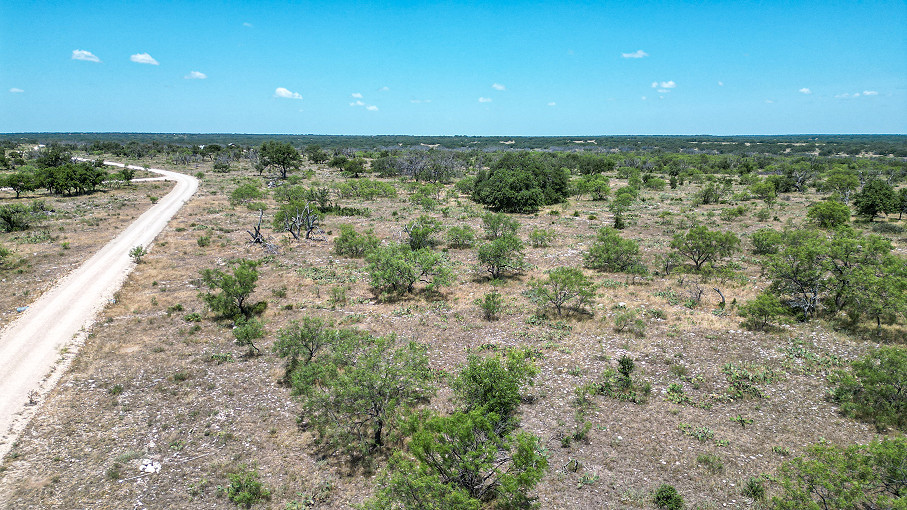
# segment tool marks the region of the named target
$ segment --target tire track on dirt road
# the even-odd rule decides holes
[[[30,305],[27,310],[0,333],[0,460],[9,452],[17,437],[40,408],[40,400],[56,385],[98,314],[122,285],[135,265],[128,254],[136,246],[148,247],[184,204],[198,189],[198,181],[195,177],[166,170],[149,168],[149,170],[177,183],[172,190],[90,258],[64,277],[51,289]],[[104,162],[110,166],[125,167],[122,163]],[[134,169],[141,170],[146,168],[129,165]],[[34,398],[38,403],[29,403]]]

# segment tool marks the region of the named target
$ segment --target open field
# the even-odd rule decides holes
[[[643,260],[651,269],[670,250],[671,237],[697,223],[739,234],[742,249],[720,263],[726,270],[703,275],[685,267],[644,277],[584,270],[600,287],[589,314],[543,315],[528,297],[529,282],[560,266],[580,267],[599,229],[613,222],[605,203],[580,196],[517,218],[524,242],[534,228],[554,231],[550,246],[526,247],[527,270],[495,283],[478,267],[475,249],[446,248],[443,232],[450,226],[470,225],[481,237],[483,209],[449,183],[430,201],[410,199],[419,191],[401,179],[379,179],[395,187],[397,196],[371,200],[337,199],[339,206],[369,208],[370,215],[325,217],[325,240],[296,240],[263,224],[263,231],[279,250],[274,255],[247,241],[259,213],[229,202],[230,191],[257,174],[245,161],[227,173],[214,173],[209,162],[189,166],[148,159],[140,163],[203,176],[197,195],[177,214],[101,316],[80,353],[13,450],[0,464],[0,500],[9,508],[230,508],[221,488],[230,484],[228,474],[241,465],[255,466],[272,497],[255,508],[350,508],[370,496],[387,452],[380,453],[374,466],[349,462],[346,456],[322,453],[314,432],[299,425],[300,404],[280,382],[285,362],[271,353],[277,330],[311,315],[381,335],[392,334],[427,345],[432,370],[455,374],[470,354],[502,352],[510,346],[536,350],[539,373],[518,411],[522,429],[540,437],[550,466],[536,491],[542,509],[651,508],[651,493],[664,482],[675,486],[690,508],[753,508],[754,502],[740,493],[746,478],[774,472],[780,464],[821,439],[839,445],[868,442],[879,434],[874,426],[843,417],[827,398],[826,374],[883,342],[903,344],[903,319],[874,336],[874,324],[865,323],[852,332],[824,320],[789,324],[763,332],[743,329],[737,306],[753,299],[770,284],[751,251],[750,236],[761,227],[796,228],[804,224],[806,207],[827,196],[813,190],[783,194],[764,220],[756,217],[762,202],[741,200],[743,214],[727,213],[737,202],[692,206],[692,198],[706,183],[694,180],[674,189],[642,190],[620,236],[639,241]],[[169,184],[153,182],[71,198],[42,198],[54,214],[37,228],[0,237],[22,261],[4,272],[0,306],[0,326],[10,319],[11,310],[40,294],[54,279],[86,257],[150,205],[148,197],[166,194]],[[371,287],[365,261],[334,255],[333,244],[342,223],[373,232],[386,244],[402,241],[404,224],[423,214],[436,219],[446,227],[437,237],[454,267],[455,283],[437,293],[420,292],[394,299],[380,299]],[[257,343],[264,355],[250,358],[234,341],[231,321],[214,321],[200,298],[200,272],[239,258],[260,260],[258,285],[250,300],[269,303],[261,316],[268,334]],[[636,360],[635,380],[651,383],[651,396],[641,405],[596,395],[579,416],[575,389],[595,380],[625,354]],[[765,397],[728,398],[729,380],[723,369],[728,364],[772,370],[774,380],[759,385]],[[345,179],[336,169],[309,163],[296,175],[311,174],[299,183],[334,188]],[[475,301],[496,288],[505,298],[500,320],[486,321]],[[440,390],[427,406],[446,413],[457,407],[449,386],[439,377]],[[616,331],[617,318],[628,310],[641,320],[633,331]],[[687,404],[667,400],[667,387],[683,383]],[[907,255],[907,236],[887,233],[897,255]],[[144,458],[160,463],[159,473],[140,471]],[[611,190],[628,184],[611,171]],[[265,222],[279,204],[269,195]],[[728,197],[746,188],[735,182]]]

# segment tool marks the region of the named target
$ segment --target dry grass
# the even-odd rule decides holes
[[[841,417],[826,400],[823,373],[800,370],[778,350],[797,338],[815,352],[852,360],[871,345],[813,322],[763,334],[743,331],[730,300],[743,303],[767,285],[747,248],[734,258],[745,278],[709,278],[681,273],[627,284],[626,276],[594,273],[595,280],[607,284],[596,301],[592,318],[570,317],[534,325],[527,321],[537,310],[522,293],[529,279],[560,265],[578,266],[597,229],[611,219],[602,203],[573,201],[520,219],[524,238],[532,227],[557,229],[557,237],[551,247],[526,249],[532,270],[501,283],[506,305],[500,321],[486,322],[473,302],[493,287],[475,268],[475,250],[449,250],[459,278],[438,300],[419,295],[392,302],[380,302],[369,288],[362,261],[334,257],[331,242],[288,242],[282,234],[271,234],[282,251],[260,267],[261,278],[253,299],[270,302],[263,317],[271,334],[259,344],[269,354],[274,333],[291,320],[314,314],[379,334],[394,333],[428,344],[432,366],[453,373],[479,346],[530,346],[543,352],[531,403],[522,406],[522,426],[543,438],[551,468],[538,490],[542,509],[647,507],[651,491],[663,482],[676,486],[691,508],[749,508],[752,502],[740,495],[740,482],[749,476],[772,472],[784,458],[773,446],[793,454],[821,438],[842,444],[870,439],[873,429]],[[370,494],[373,473],[316,452],[313,436],[297,427],[298,405],[278,383],[283,361],[270,354],[244,359],[227,325],[212,321],[186,322],[187,313],[205,313],[198,294],[199,272],[238,257],[262,258],[262,249],[248,244],[246,231],[258,215],[227,204],[234,174],[207,173],[197,196],[175,217],[101,318],[70,369],[0,469],[0,499],[10,508],[206,508],[231,506],[216,488],[228,484],[226,474],[240,464],[256,465],[274,498],[262,508],[280,508],[311,495],[319,508],[348,508]],[[718,206],[689,207],[690,186],[681,191],[647,192],[624,236],[640,240],[648,262],[664,251],[684,218],[694,218],[747,234],[764,225],[797,224],[812,197],[797,197],[776,206],[777,221],[759,222],[750,214],[734,222],[721,221]],[[636,377],[653,385],[649,402],[639,405],[596,397],[584,417],[592,426],[587,438],[563,447],[561,438],[577,430],[574,389],[595,379],[625,353],[637,361]],[[399,197],[366,204],[372,217],[327,218],[325,230],[335,232],[345,222],[390,241],[398,239],[403,220],[425,212]],[[781,378],[763,386],[767,399],[728,400],[724,364],[747,362],[771,367]],[[480,231],[479,208],[463,197],[447,199],[448,215],[431,212],[448,226],[465,221]],[[614,332],[613,321],[619,302],[645,319],[645,335]],[[668,402],[663,394],[672,382],[681,382],[693,402],[712,402],[710,409]],[[680,424],[710,428],[715,437],[703,443],[681,432]],[[697,456],[707,453],[719,456],[725,469],[714,474],[697,463]],[[331,287],[347,286],[348,303],[334,306],[329,302]],[[694,283],[705,289],[701,302],[692,309],[684,305]],[[160,473],[145,475],[138,470],[144,457],[162,462]],[[442,410],[453,409],[449,391],[443,388],[431,405]],[[713,286],[722,290],[729,304],[724,314],[714,313],[720,300]],[[315,179],[329,183],[338,177],[319,167]],[[744,428],[730,419],[739,415],[754,421]],[[329,276],[314,274],[310,268],[333,269]],[[574,458],[581,466],[574,472],[564,468]],[[212,243],[202,248],[196,240],[209,235]],[[214,360],[229,353],[233,362]]]
[[[173,183],[161,182],[144,182],[76,197],[59,197],[36,192],[22,194],[18,200],[11,191],[0,191],[0,202],[29,205],[35,201],[41,201],[48,211],[34,220],[31,229],[22,232],[0,233],[0,244],[13,252],[12,268],[3,272],[1,277],[3,292],[0,292],[0,327],[4,326],[16,317],[16,307],[27,305],[53,286],[57,280],[93,254],[152,205],[149,196],[161,197],[170,191]]]

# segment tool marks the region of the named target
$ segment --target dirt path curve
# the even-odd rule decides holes
[[[45,293],[0,333],[0,460],[9,452],[17,437],[37,411],[40,399],[55,386],[75,351],[82,342],[95,318],[121,286],[134,266],[128,253],[136,246],[148,247],[180,208],[198,189],[198,180],[192,176],[154,168],[147,169],[177,183],[174,189],[80,266],[60,280],[54,288]],[[122,167],[122,163],[104,162],[108,165]],[[139,171],[144,167],[129,166]]]

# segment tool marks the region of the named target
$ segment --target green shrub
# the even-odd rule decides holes
[[[682,510],[684,507],[684,502],[682,497],[673,486],[666,484],[662,484],[655,492],[653,498],[653,502],[657,508],[668,510]]]
[[[532,280],[530,283],[529,298],[541,306],[553,305],[558,315],[562,314],[565,308],[569,307],[581,312],[584,306],[595,299],[596,285],[579,269],[571,267],[559,267],[547,272],[548,276],[545,280]]]
[[[432,247],[437,243],[433,236],[441,230],[441,225],[439,220],[422,214],[418,219],[405,225],[403,230],[408,236],[408,244],[410,249],[415,250]]]
[[[644,320],[638,317],[638,310],[621,310],[616,313],[614,320],[614,331],[621,332],[627,331],[639,337],[643,337],[645,333],[646,324]]]
[[[257,184],[252,182],[246,182],[241,184],[230,193],[230,203],[234,206],[242,204],[246,204],[263,199],[267,196],[267,192],[261,190]]]
[[[31,217],[29,210],[24,204],[7,204],[0,207],[0,232],[13,232],[26,230],[30,227]]]
[[[129,255],[137,265],[138,264],[141,263],[142,259],[147,253],[144,247],[140,246],[135,246],[129,253]]]
[[[751,242],[753,246],[753,254],[765,255],[777,253],[784,237],[783,233],[770,228],[761,228],[753,233],[751,237]]]
[[[250,470],[245,466],[240,466],[237,471],[228,475],[230,481],[230,485],[226,487],[225,492],[229,500],[235,504],[247,508],[263,500],[269,500],[271,496],[270,490],[264,487],[260,481],[258,472],[254,469]]]
[[[824,442],[808,447],[804,456],[795,458],[782,464],[774,478],[782,492],[771,499],[770,508],[777,510],[819,509],[840,510],[859,508],[907,509],[907,473],[904,468],[907,457],[907,440],[903,436],[874,440],[867,445],[854,445],[843,448]]]
[[[551,229],[546,229],[534,228],[530,231],[529,238],[529,242],[532,247],[536,248],[549,246],[555,237],[555,231]]]
[[[542,206],[558,203],[564,200],[568,194],[569,176],[567,170],[552,164],[546,156],[522,152],[508,152],[490,166],[489,170],[479,170],[474,184],[472,196],[473,200],[495,211],[527,213],[535,212]]]
[[[206,269],[201,272],[203,284],[208,287],[209,291],[205,293],[200,293],[200,297],[209,307],[212,311],[222,317],[234,317],[241,315],[248,317],[252,315],[254,306],[249,306],[248,299],[254,290],[258,279],[257,262],[244,259],[240,259],[234,262],[234,268],[232,274],[216,269]]]
[[[315,427],[320,442],[326,449],[358,456],[368,456],[381,450],[389,441],[399,439],[404,417],[417,405],[426,401],[436,392],[432,381],[435,376],[429,366],[425,346],[414,342],[401,342],[393,335],[378,337],[355,331],[337,335],[311,363],[298,365],[292,376],[293,393],[301,397],[302,412],[301,419]]]
[[[740,242],[738,237],[732,232],[710,231],[703,225],[693,227],[685,234],[676,234],[671,243],[671,247],[683,256],[689,259],[694,265],[698,272],[705,264],[716,262],[719,258],[728,256],[737,251]]]
[[[366,269],[370,276],[370,281],[373,287],[380,292],[385,293],[403,294],[413,292],[417,282],[423,282],[427,284],[426,290],[432,291],[451,284],[454,278],[448,259],[443,255],[427,249],[411,250],[407,247],[402,245],[393,245],[385,247],[379,247],[370,252],[367,258],[369,263]]]
[[[343,181],[337,185],[337,195],[341,198],[355,198],[361,200],[373,200],[380,197],[395,197],[397,193],[393,185],[385,182],[361,178],[363,179],[348,179]]]
[[[765,330],[770,323],[775,322],[786,313],[786,309],[775,295],[770,293],[763,293],[753,300],[748,302],[740,307],[739,314],[747,319],[744,324],[748,329],[759,331]]]
[[[533,508],[534,498],[529,494],[545,474],[548,466],[539,438],[525,432],[511,434],[499,429],[500,417],[481,409],[466,412],[456,412],[446,417],[430,413],[418,417],[410,446],[412,458],[398,452],[392,459],[376,496],[365,504],[364,509],[372,510],[393,508],[411,510],[433,509],[478,510],[483,502],[494,502],[496,508]]]
[[[832,375],[831,380],[833,387],[830,394],[833,401],[839,404],[843,414],[873,423],[879,428],[890,426],[907,432],[907,392],[904,387],[907,376],[907,349],[895,346],[884,346],[871,352],[852,363],[850,372],[840,371]]]
[[[334,253],[338,255],[345,256],[352,258],[360,258],[364,257],[379,246],[380,241],[374,234],[373,230],[369,230],[363,234],[358,233],[352,225],[343,224],[339,226],[340,233],[334,242]]]
[[[755,477],[749,477],[744,483],[741,489],[741,494],[755,501],[761,501],[765,499],[766,491],[761,478]]]
[[[485,239],[490,240],[494,240],[503,237],[516,236],[520,225],[518,220],[505,213],[500,212],[498,213],[487,213],[482,216],[482,222],[485,233]]]
[[[739,206],[724,209],[721,211],[720,216],[724,221],[732,221],[741,217],[745,215],[747,211],[747,207],[741,205]]]
[[[882,213],[889,214],[897,211],[899,204],[899,199],[897,194],[891,186],[885,182],[878,179],[873,179],[865,184],[860,192],[855,195],[853,202],[857,212],[871,220]]]
[[[485,294],[481,300],[476,300],[476,304],[481,308],[485,319],[491,321],[499,319],[500,313],[503,307],[503,300],[500,293],[495,291],[490,293]]]
[[[256,356],[260,354],[260,349],[253,342],[265,336],[265,332],[263,323],[256,319],[252,319],[240,318],[237,322],[233,330],[234,336],[238,345],[248,347],[247,356]]]
[[[475,181],[475,177],[469,176],[461,179],[457,181],[454,185],[454,189],[455,189],[462,194],[467,196],[472,195],[474,189]]]
[[[205,235],[198,238],[197,239],[197,245],[200,247],[206,247],[210,245],[211,241],[211,236],[209,235]]]
[[[457,249],[470,248],[475,244],[475,232],[470,225],[465,225],[463,226],[454,226],[449,228],[446,236],[447,242],[449,247]]]
[[[694,197],[694,205],[714,204],[719,202],[722,197],[722,190],[713,182],[708,182]]]
[[[510,350],[504,359],[497,355],[490,357],[481,357],[474,355],[468,356],[467,364],[450,383],[458,398],[468,411],[482,409],[487,412],[496,414],[502,422],[508,421],[515,412],[521,401],[522,390],[525,385],[531,385],[539,370],[532,361],[527,350]]]
[[[651,177],[647,179],[644,179],[643,186],[648,189],[656,191],[661,191],[665,189],[667,183],[664,179],[655,177]]]
[[[594,269],[612,272],[624,272],[634,274],[645,274],[648,270],[642,262],[639,247],[636,241],[622,238],[616,230],[610,227],[604,227],[599,230],[597,237],[584,258],[585,266]]]
[[[477,251],[477,256],[480,264],[490,275],[494,279],[500,278],[505,272],[519,272],[523,270],[524,266],[524,254],[522,242],[515,236],[509,235],[497,238],[480,246]]]
[[[850,210],[848,206],[836,200],[829,200],[821,202],[815,203],[808,208],[807,217],[810,220],[817,226],[821,228],[835,228],[839,226],[847,224],[850,220]]]

